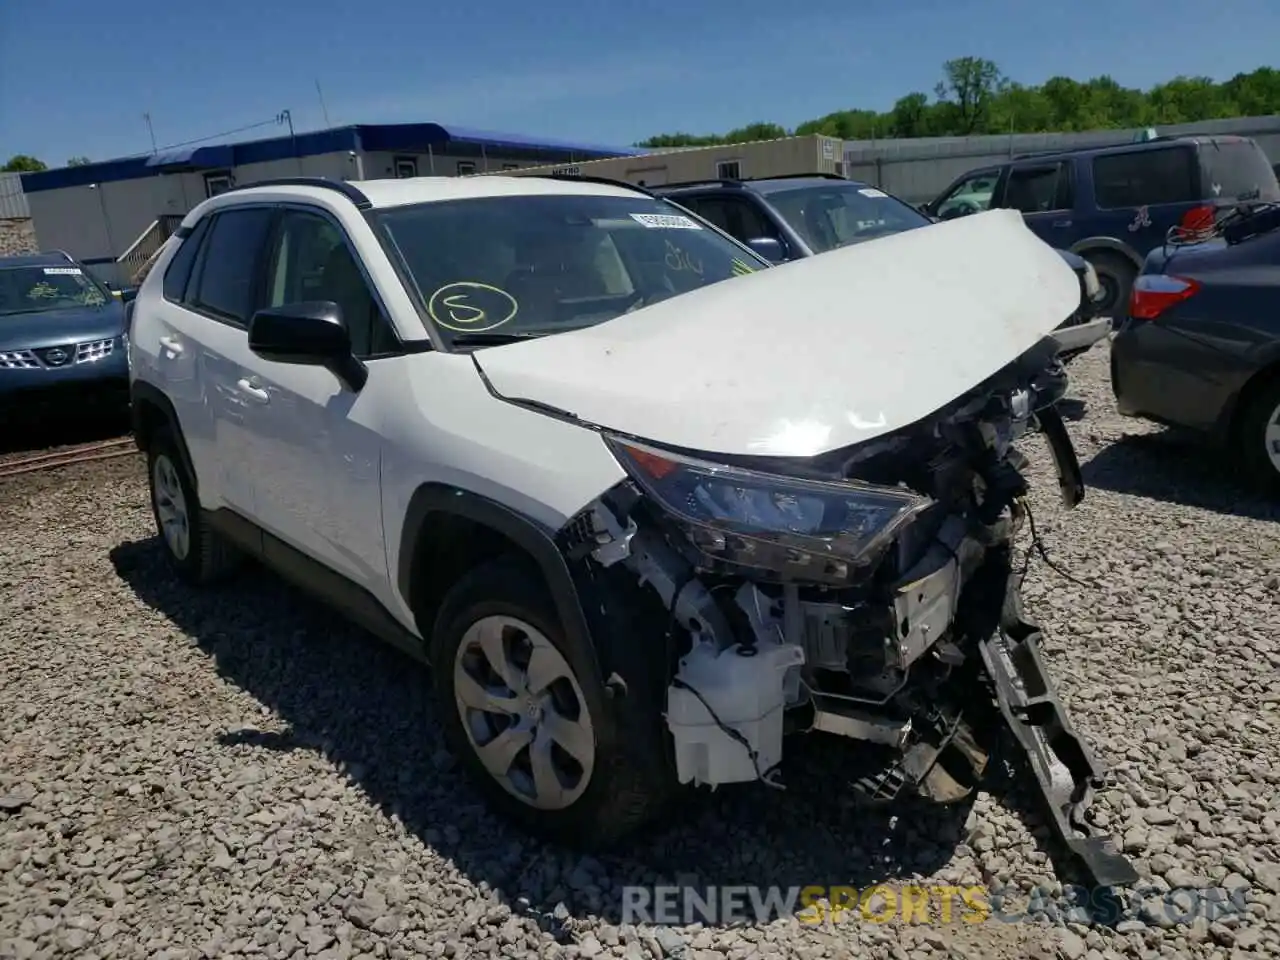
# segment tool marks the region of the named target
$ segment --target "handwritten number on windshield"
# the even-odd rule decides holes
[[[667,239],[665,242],[666,250],[664,261],[668,269],[672,272],[691,272],[699,276],[703,276],[704,270],[703,263]]]

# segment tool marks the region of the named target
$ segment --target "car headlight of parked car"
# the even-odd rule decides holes
[[[684,531],[692,545],[708,560],[824,582],[842,582],[852,569],[875,561],[901,528],[931,501],[905,489],[850,482],[829,482],[769,474],[697,460],[612,437],[605,438],[632,480]]]

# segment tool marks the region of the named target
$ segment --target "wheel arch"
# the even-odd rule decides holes
[[[1255,398],[1271,385],[1280,380],[1280,346],[1276,346],[1266,360],[1232,397],[1226,406],[1219,426],[1220,434],[1229,444],[1236,440],[1244,418]]]
[[[138,449],[145,454],[149,451],[156,433],[162,428],[167,428],[173,437],[179,456],[195,490],[199,492],[199,478],[196,472],[173,404],[161,390],[153,385],[142,381],[135,381],[131,386],[131,424],[134,440]]]
[[[601,665],[582,606],[577,582],[555,539],[556,532],[489,498],[446,484],[429,482],[417,488],[411,498],[401,530],[396,576],[397,588],[414,615],[423,636],[429,640],[436,612],[446,593],[468,569],[506,553],[521,555],[537,571],[550,593],[567,640],[579,648],[598,675]]]
[[[1144,261],[1142,256],[1132,247],[1123,241],[1113,237],[1103,236],[1094,236],[1081,239],[1070,247],[1069,251],[1087,259],[1089,253],[1111,253],[1120,255],[1132,265],[1136,270],[1140,271]]]

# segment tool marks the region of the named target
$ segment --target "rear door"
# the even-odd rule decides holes
[[[217,210],[204,217],[174,255],[162,281],[163,296],[146,302],[156,321],[146,326],[155,333],[156,343],[139,344],[175,410],[198,477],[202,505],[211,509],[226,506],[247,515],[253,510],[253,480],[246,466],[247,418],[252,404],[238,384],[244,377],[248,355],[245,325],[258,277],[258,254],[265,242],[274,211],[267,205],[244,205]]]
[[[1171,228],[1178,226],[1189,211],[1204,201],[1198,176],[1194,143],[1176,142],[1165,146],[1142,146],[1095,155],[1089,163],[1092,185],[1091,200],[1096,210],[1089,218],[1088,236],[1106,236],[1121,240],[1141,257],[1164,242]]]

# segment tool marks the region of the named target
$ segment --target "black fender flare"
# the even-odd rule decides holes
[[[596,675],[600,677],[600,661],[581,602],[578,586],[566,560],[556,543],[556,531],[534,521],[496,501],[449,484],[431,482],[419,486],[411,497],[402,526],[396,574],[396,584],[402,599],[412,610],[417,546],[432,514],[453,515],[493,529],[520,547],[538,566],[549,588],[567,640],[579,648]]]
[[[176,410],[170,400],[158,387],[144,381],[135,380],[130,386],[131,416],[131,427],[136,446],[143,454],[147,453],[148,439],[145,421],[145,408],[149,406],[157,409],[174,438],[181,460],[194,489],[199,493],[199,478],[190,455]]]

